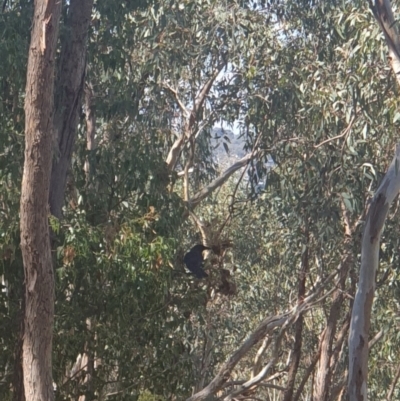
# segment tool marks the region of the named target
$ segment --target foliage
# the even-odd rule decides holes
[[[310,262],[305,285],[308,293],[338,268],[344,254],[346,218],[355,227],[350,248],[355,261],[346,280],[346,298],[339,312],[338,329],[344,326],[356,280],[363,209],[389,162],[399,122],[396,82],[387,66],[385,43],[365,4],[358,2],[312,2],[283,0],[258,4],[196,0],[140,3],[100,0],[95,3],[91,25],[86,82],[93,86],[96,121],[96,147],[87,151],[85,120],[89,112],[83,106],[62,221],[55,221],[56,315],[54,334],[54,376],[59,400],[76,399],[84,393],[86,400],[104,397],[125,400],[182,399],[211,380],[221,365],[263,318],[285,312],[297,304],[300,266],[306,251]],[[31,3],[9,1],[6,12],[0,16],[2,58],[0,62],[1,101],[0,150],[0,245],[2,284],[0,339],[4,350],[0,359],[1,385],[9,388],[22,281],[22,263],[18,246],[18,207],[22,164],[23,98]],[[201,283],[184,274],[183,253],[201,239],[188,219],[180,172],[190,158],[190,145],[184,146],[176,169],[170,172],[165,165],[168,152],[185,125],[185,114],[177,99],[188,107],[214,73],[218,74],[207,97],[194,117],[193,130],[198,130],[190,187],[191,196],[223,171],[216,159],[212,128],[222,122],[236,125],[246,151],[261,149],[261,155],[249,165],[247,174],[238,173],[194,210],[217,244],[224,241],[232,245],[224,255],[212,255],[207,265],[211,280]],[[386,336],[371,349],[371,398],[383,400],[396,371],[399,343],[396,328],[399,293],[397,228],[399,219],[394,212],[383,238],[379,292],[374,307],[373,334],[383,328]],[[296,389],[318,348],[330,309],[335,282],[328,282],[324,291],[325,298],[303,317],[303,353],[296,380]],[[293,327],[286,328],[275,368],[284,388],[295,332]],[[251,375],[257,350],[252,350],[239,364],[230,377],[239,381]],[[333,373],[332,386],[340,385],[346,371],[346,346],[341,347]],[[229,296],[219,293],[221,269],[229,270],[235,289]],[[281,396],[278,389],[258,388],[258,397]],[[304,388],[304,396],[310,398],[314,391],[310,379]],[[90,379],[84,364],[78,364],[86,356],[92,369]],[[87,160],[92,168],[89,179],[83,168]],[[258,185],[261,178],[267,184],[261,191]],[[269,349],[264,357],[267,362],[273,353]],[[265,165],[272,156],[274,166]],[[278,328],[270,339],[278,337]]]

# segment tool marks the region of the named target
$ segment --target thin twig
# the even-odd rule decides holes
[[[314,148],[318,148],[327,143],[343,137],[349,132],[352,126],[355,119],[355,116],[353,116],[345,130],[339,135],[336,136],[332,138],[329,138],[323,141],[319,144],[314,146]]]

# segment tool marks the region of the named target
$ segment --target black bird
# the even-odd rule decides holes
[[[201,244],[197,244],[184,256],[184,261],[187,267],[196,277],[200,279],[208,277],[208,275],[203,269],[203,250],[212,249]]]

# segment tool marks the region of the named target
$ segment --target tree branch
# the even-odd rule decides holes
[[[283,326],[292,316],[288,314],[284,314],[266,318],[241,346],[229,357],[213,380],[204,389],[188,398],[187,401],[193,401],[204,400],[209,396],[216,393],[228,379],[233,369],[237,364],[247,353],[250,349],[276,327]]]
[[[197,206],[200,202],[210,195],[214,190],[218,188],[226,182],[236,171],[245,166],[253,159],[261,153],[259,150],[254,152],[250,153],[245,156],[239,160],[227,169],[218,177],[208,185],[201,190],[190,199],[190,206],[193,207]]]
[[[185,118],[189,118],[190,116],[190,112],[186,106],[183,103],[178,95],[177,90],[173,89],[170,85],[164,82],[163,85],[164,88],[171,92],[175,99],[178,105],[185,117]]]
[[[225,65],[225,62],[218,65],[218,66],[212,75],[200,91],[195,100],[195,101],[192,113],[193,111],[194,115],[199,109],[202,105],[212,86],[215,80]]]
[[[390,386],[386,399],[387,401],[391,401],[393,396],[396,385],[400,377],[400,365],[399,365],[396,371],[396,373],[394,377]]]
[[[258,327],[238,349],[228,358],[212,381],[202,390],[188,398],[186,401],[198,401],[203,400],[214,394],[222,388],[229,378],[233,369],[238,363],[252,348],[255,345],[276,327],[282,327],[294,322],[300,314],[308,310],[313,306],[317,305],[319,303],[314,301],[325,287],[327,283],[331,281],[337,273],[336,271],[328,276],[325,280],[315,287],[312,293],[305,297],[303,303],[292,308],[290,312],[283,314],[265,318],[263,322]],[[326,296],[319,298],[319,301],[323,300]]]
[[[275,345],[273,350],[272,357],[266,366],[265,365],[257,375],[246,382],[240,386],[240,387],[224,398],[224,401],[232,401],[237,396],[247,391],[261,383],[266,377],[269,371],[276,363],[278,359],[279,355],[280,346],[283,335],[286,331],[286,324],[282,328],[280,332],[275,341]]]
[[[177,91],[168,84],[163,82],[163,86],[172,93],[182,112],[186,121],[184,131],[180,137],[176,139],[170,150],[166,160],[167,165],[169,170],[171,170],[175,167],[181,151],[185,143],[185,139],[189,139],[196,136],[200,130],[192,133],[192,129],[195,123],[196,119],[195,117],[197,112],[204,102],[206,97],[211,89],[214,82],[220,72],[225,65],[226,64],[221,62],[207,82],[205,83],[194,101],[193,107],[191,111],[185,106],[179,97]]]
[[[166,162],[167,166],[169,170],[173,170],[177,161],[182,148],[185,142],[185,138],[182,134],[178,139],[176,139],[171,148],[167,157]]]
[[[355,116],[353,116],[350,121],[348,125],[343,131],[342,133],[334,137],[326,139],[317,145],[314,146],[314,148],[318,148],[325,144],[335,140],[338,139],[339,139],[347,135],[349,132],[350,131],[355,119]]]

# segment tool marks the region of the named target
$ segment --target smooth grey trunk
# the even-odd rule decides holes
[[[400,144],[397,144],[395,156],[369,207],[363,234],[361,254],[361,264],[358,287],[355,298],[352,313],[349,337],[349,366],[348,393],[349,401],[367,401],[368,357],[369,352],[368,339],[372,305],[374,296],[376,275],[379,262],[379,256],[380,240],[385,220],[390,206],[400,190]]]
[[[379,262],[379,255],[380,239],[384,224],[390,205],[399,192],[400,186],[399,172],[400,156],[400,147],[399,143],[396,147],[396,154],[389,168],[371,203],[365,224],[362,244],[360,276],[352,313],[349,337],[349,372],[347,393],[349,401],[367,401],[368,359],[369,350],[368,343],[368,335],[370,324],[371,311],[375,289],[375,280]],[[389,51],[389,61],[398,83],[400,84],[400,38],[396,22],[393,15],[390,0],[369,0],[370,7],[384,35]]]

